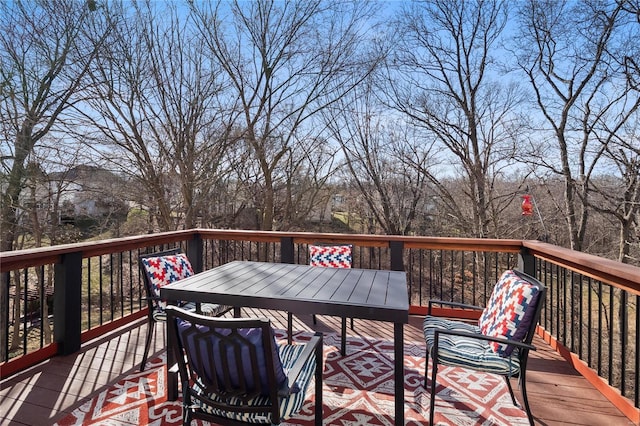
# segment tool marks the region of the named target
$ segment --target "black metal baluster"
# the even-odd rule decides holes
[[[614,349],[613,351],[614,339],[614,294],[613,287],[609,285],[609,327],[608,338],[609,342],[608,351],[608,383],[613,385],[613,357]]]
[[[103,260],[101,254],[98,258],[99,258],[99,303],[100,307],[99,314],[99,323],[101,326],[104,322],[104,304],[103,289],[104,291],[103,284]]]
[[[626,377],[627,357],[628,323],[628,311],[627,302],[628,304],[627,292],[620,290],[621,295],[619,320],[620,322],[620,355],[621,357],[619,365],[621,381],[620,386],[620,391],[623,396],[627,396],[628,394],[626,390]]]
[[[602,377],[603,373],[602,346],[602,331],[603,311],[603,307],[602,294],[603,296],[602,282],[598,280],[598,297],[599,301],[598,306],[598,331],[597,340],[598,344],[597,357],[597,367],[598,375]]]
[[[23,284],[22,289],[23,287],[23,305],[22,309],[23,315],[23,320],[22,324],[23,332],[23,355],[27,353],[27,342],[28,330],[27,326],[28,314],[28,268],[25,268],[24,271]]]
[[[45,274],[45,267],[43,264],[40,268],[39,281],[40,279],[39,288],[39,296],[40,300],[39,309],[40,322],[39,333],[39,348],[44,348],[44,336],[45,314],[45,305],[47,302],[47,298],[45,288],[46,283]]]
[[[588,307],[587,322],[588,327],[587,334],[587,348],[588,352],[587,357],[587,365],[592,368],[593,367],[592,362],[593,361],[592,354],[592,336],[593,334],[591,325],[593,320],[592,310],[593,308],[593,302],[592,279],[589,277],[587,277],[588,295],[588,299],[587,303]]]

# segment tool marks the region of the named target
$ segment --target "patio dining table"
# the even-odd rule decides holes
[[[394,323],[394,337],[395,425],[404,425],[404,350],[403,346],[404,336],[403,326],[409,320],[409,305],[406,273],[401,271],[313,267],[305,265],[248,261],[234,261],[197,274],[161,288],[161,297],[166,300],[178,300],[203,303],[214,303],[234,306],[286,311],[295,314],[307,314],[328,315],[390,322]],[[171,401],[177,399],[177,373],[168,372],[168,396]],[[168,367],[176,362],[172,358],[173,351],[168,351]]]

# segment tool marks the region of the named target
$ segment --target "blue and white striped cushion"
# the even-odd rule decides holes
[[[229,309],[229,307],[225,305],[214,304],[210,303],[201,303],[200,308],[202,315],[211,316],[217,316],[221,314],[225,311]],[[197,304],[193,303],[193,308],[195,312],[196,309],[196,305]],[[183,306],[181,307],[184,309],[188,309]],[[186,303],[191,304],[192,302]]]
[[[225,311],[229,309],[229,307],[225,305],[214,304],[208,303],[203,303],[200,307],[202,315],[211,316],[217,316],[221,314]],[[155,321],[166,321],[167,316],[164,308],[157,306],[154,310],[152,314]],[[183,302],[178,305],[183,309],[192,312],[196,312],[196,308],[197,304],[194,302]]]
[[[313,356],[305,365],[299,376],[295,386],[298,391],[280,399],[280,414],[281,420],[286,420],[301,409],[305,399],[307,389],[311,380],[314,376],[315,368],[315,356]],[[228,418],[247,423],[271,423],[271,414],[265,415],[229,412],[217,409],[205,404],[195,398],[193,402],[199,406],[202,411],[215,415]],[[293,366],[304,349],[305,345],[301,344],[295,345],[281,345],[278,347],[279,353],[285,372]],[[267,403],[269,399],[267,396],[258,396],[250,401],[248,405],[263,405]],[[193,386],[195,393],[200,395],[204,392],[197,384]],[[226,403],[241,406],[240,401],[236,399],[232,399]],[[212,400],[222,402],[223,400],[215,395],[208,395]]]
[[[513,351],[511,356],[504,357],[494,352],[488,341],[477,339],[444,334],[439,334],[438,363],[450,366],[465,366],[480,371],[510,376],[517,374],[520,370],[519,359],[517,355],[517,349]],[[423,329],[428,351],[433,357],[434,351],[435,330],[457,331],[481,335],[478,325],[431,316],[426,316],[423,325]]]

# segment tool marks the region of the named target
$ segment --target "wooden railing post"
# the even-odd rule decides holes
[[[204,261],[203,257],[204,249],[203,239],[202,239],[201,235],[197,233],[193,235],[193,238],[187,241],[187,255],[191,263],[195,273],[202,272],[204,267]]]
[[[61,263],[55,264],[54,271],[54,339],[58,346],[58,354],[67,355],[78,351],[81,346],[81,316],[82,302],[81,298],[82,268],[82,252],[73,252],[61,255]]]
[[[282,237],[280,245],[281,245],[281,262],[285,263],[294,264],[294,246],[293,237]]]
[[[391,265],[390,266],[391,270],[396,271],[404,271],[403,255],[404,253],[404,243],[401,241],[390,241],[389,245],[390,247],[390,261]]]
[[[518,269],[523,272],[527,274],[536,278],[535,261],[535,257],[530,253],[526,247],[522,247],[519,254],[518,261]]]

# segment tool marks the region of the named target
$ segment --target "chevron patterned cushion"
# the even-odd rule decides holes
[[[341,245],[329,246],[309,245],[310,261],[310,265],[315,266],[341,268],[351,268],[352,264],[352,245]]]
[[[143,258],[142,262],[153,291],[156,297],[160,297],[160,288],[171,283],[190,276],[195,273],[188,258],[183,252],[178,254]],[[162,301],[158,306],[162,311],[166,306],[166,302]]]
[[[521,341],[526,335],[534,315],[539,293],[539,289],[521,278],[513,270],[506,270],[495,286],[490,299],[479,320],[478,325],[481,333],[493,337],[504,337],[512,340]],[[512,346],[491,342],[490,347],[501,356],[509,356],[513,350]]]

